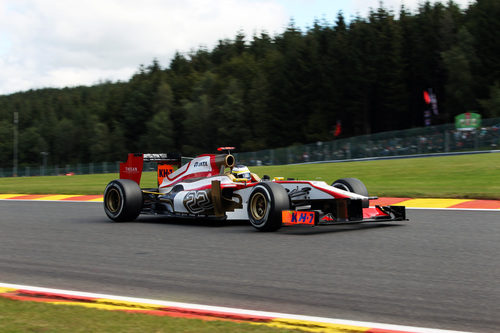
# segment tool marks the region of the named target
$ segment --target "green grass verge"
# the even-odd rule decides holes
[[[430,197],[453,198],[500,199],[500,153],[487,153],[483,154],[387,160],[306,165],[283,167],[278,166],[262,167],[258,170],[259,174],[279,175],[301,179],[319,179],[330,183],[339,178],[352,177],[358,178],[364,182],[370,194],[382,197]]]
[[[51,176],[29,177],[16,177],[0,178],[0,193],[13,193],[36,194],[102,194],[108,182],[120,177],[117,173],[111,173],[109,174],[75,175],[76,176]],[[146,187],[153,187],[155,183],[155,174],[151,172],[147,172],[143,174],[141,186]]]
[[[361,179],[366,185],[371,195],[399,197],[431,197],[454,198],[500,199],[500,153],[483,154],[374,161],[294,165],[252,167],[252,171],[260,175],[291,177],[296,179],[323,180],[329,183],[339,178],[352,177]],[[109,181],[118,178],[118,174],[101,174],[96,175],[35,177],[0,178],[0,193],[53,194],[101,194]],[[155,187],[155,174],[151,172],[143,173],[141,187]]]
[[[153,316],[144,314],[128,313],[117,311],[111,311],[65,305],[58,305],[5,299],[0,297],[0,332],[69,332],[73,333],[80,332],[141,332],[254,332],[267,332],[271,333],[288,332],[300,332],[295,330],[280,329],[259,325],[221,321],[204,321],[196,319],[191,319]]]

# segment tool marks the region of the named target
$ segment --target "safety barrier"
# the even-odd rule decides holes
[[[454,124],[450,124],[379,133],[316,143],[250,152],[234,153],[238,164],[245,164],[249,166],[268,165],[276,165],[328,161],[336,161],[366,158],[400,156],[440,153],[492,150],[500,149],[500,118],[482,119],[482,127],[473,131],[464,131],[456,130]],[[16,176],[31,176],[115,173],[119,172],[119,162],[96,162],[92,163],[81,163],[69,165],[44,167],[44,165],[30,166],[19,166]],[[8,177],[13,176],[13,168],[0,168],[0,177]],[[155,163],[144,163],[144,171],[155,170]],[[184,164],[188,159],[183,159]]]

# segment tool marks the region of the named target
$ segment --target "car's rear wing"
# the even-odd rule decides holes
[[[173,166],[181,167],[181,154],[177,153],[129,153],[127,161],[120,164],[120,179],[129,179],[134,181],[140,185],[140,181],[143,169],[144,162],[157,162],[157,173],[158,183],[159,185],[165,176],[173,172]]]

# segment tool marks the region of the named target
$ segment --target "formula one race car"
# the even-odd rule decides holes
[[[261,178],[243,166],[235,166],[235,157],[229,153],[232,147],[223,147],[218,149],[226,153],[200,155],[181,166],[181,155],[172,153],[158,154],[129,154],[127,162],[120,164],[120,179],[109,182],[104,192],[104,211],[111,220],[118,222],[135,220],[141,214],[151,214],[174,218],[197,218],[227,220],[248,220],[254,228],[260,231],[275,231],[285,225],[308,225],[312,226],[354,223],[400,221],[406,220],[405,206],[381,206],[369,207],[369,200],[377,197],[369,197],[365,185],[356,178],[345,178],[334,181],[331,186],[322,181],[292,180]],[[141,189],[139,185],[144,162],[157,162],[158,187],[151,189]],[[179,167],[174,172],[174,166]]]

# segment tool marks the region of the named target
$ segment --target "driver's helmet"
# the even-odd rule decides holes
[[[247,167],[243,165],[237,165],[232,169],[232,173],[236,178],[241,179],[246,179],[250,181],[251,179],[251,175],[249,170],[248,167]]]

